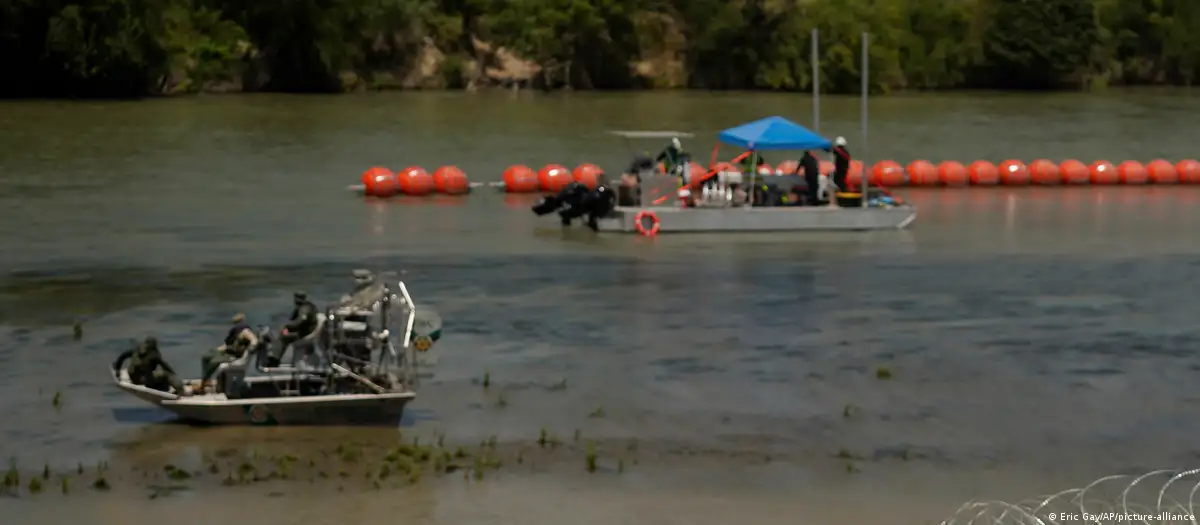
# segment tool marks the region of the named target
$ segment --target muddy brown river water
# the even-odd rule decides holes
[[[1014,499],[1086,483],[1103,474],[1195,466],[1198,356],[1194,278],[1200,266],[1200,187],[921,190],[902,192],[922,213],[911,231],[856,234],[624,237],[565,230],[528,212],[531,198],[482,191],[468,198],[366,202],[343,191],[366,166],[456,163],[476,180],[496,180],[506,164],[589,161],[619,167],[624,146],[603,137],[603,129],[685,128],[709,137],[721,128],[777,112],[807,122],[806,96],[656,94],[559,96],[415,94],[350,97],[219,97],[139,103],[0,103],[0,457],[13,457],[27,479],[51,468],[44,493],[0,500],[6,523],[161,523],[163,519],[228,520],[252,507],[257,523],[315,524],[403,520],[416,524],[557,523],[937,522],[970,498]],[[220,337],[230,313],[243,310],[254,322],[279,323],[296,288],[327,301],[343,293],[356,266],[400,272],[418,301],[434,305],[447,324],[432,370],[399,430],[201,429],[177,426],[109,386],[105,366],[134,338],[157,334],[168,359],[187,374],[199,372],[198,354]],[[899,160],[1037,157],[1122,160],[1196,157],[1192,114],[1200,103],[1190,92],[1172,91],[1101,96],[978,96],[903,97],[873,101],[872,156]],[[375,487],[365,476],[379,461],[342,465],[330,451],[350,443],[378,452],[394,445],[399,435],[466,451],[463,470]],[[287,454],[315,466],[288,478],[224,486],[222,478],[250,453],[268,465]],[[829,99],[823,131],[857,140],[856,100]],[[462,475],[493,439],[497,466],[482,479]],[[200,473],[183,481],[164,479],[167,464]],[[90,490],[102,461],[111,491]],[[543,428],[562,443],[551,451],[536,444]],[[599,456],[596,473],[585,468],[589,447]],[[83,340],[71,340],[74,320],[84,323]],[[72,489],[61,495],[59,476],[71,477]]]

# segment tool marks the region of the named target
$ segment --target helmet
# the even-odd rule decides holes
[[[682,146],[680,140],[676,137],[672,139],[672,144],[674,148],[678,150],[682,150]]]
[[[353,271],[353,275],[354,281],[358,284],[372,284],[374,280],[374,275],[368,270],[362,269],[358,269]]]
[[[835,139],[835,144],[836,146],[845,147],[847,144],[846,139],[840,136]]]

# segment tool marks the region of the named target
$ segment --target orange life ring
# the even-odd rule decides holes
[[[657,216],[653,212],[645,211],[640,211],[635,216],[635,228],[641,235],[649,237],[655,236],[658,232],[660,227],[660,222]],[[648,230],[643,222],[648,218],[651,220],[652,224]]]

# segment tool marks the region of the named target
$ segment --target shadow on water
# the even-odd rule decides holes
[[[201,422],[185,420],[166,410],[147,407],[118,407],[110,409],[115,423],[126,425],[141,425],[150,424],[205,428],[215,426]],[[335,426],[364,428],[375,427],[398,428],[410,428],[424,422],[433,422],[439,420],[432,411],[422,409],[406,408],[401,421],[394,424],[374,423],[353,424],[339,423]]]

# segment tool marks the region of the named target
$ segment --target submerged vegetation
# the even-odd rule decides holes
[[[0,49],[9,60],[0,96],[136,96],[203,91],[335,92],[394,88],[473,88],[516,83],[547,88],[605,89],[673,88],[808,90],[812,83],[809,34],[814,27],[821,32],[820,61],[823,90],[857,92],[861,30],[870,31],[871,85],[877,91],[962,88],[1073,89],[1118,84],[1192,84],[1200,71],[1200,3],[1187,0],[649,0],[349,0],[267,0],[255,3],[220,0],[14,0],[0,4]]]

